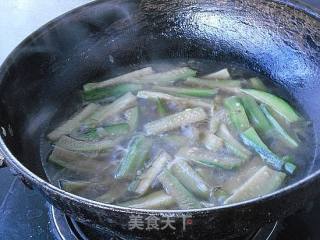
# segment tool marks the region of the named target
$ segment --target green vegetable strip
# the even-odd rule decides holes
[[[222,88],[220,89],[229,88],[240,88],[242,84],[242,81],[236,80],[209,80],[193,77],[188,77],[184,83],[185,85],[194,86],[198,86],[204,88],[204,87],[209,88]]]
[[[200,209],[201,205],[197,199],[180,183],[178,179],[171,174],[168,170],[164,170],[158,177],[158,178],[167,194],[173,197],[178,205],[180,209]]]
[[[225,124],[221,124],[217,133],[217,136],[224,140],[224,145],[235,155],[243,159],[247,160],[251,157],[252,153],[241,144],[238,140],[234,138]]]
[[[55,164],[72,171],[83,173],[94,173],[98,170],[96,169],[101,169],[106,167],[106,164],[103,162],[95,160],[95,158],[78,153],[67,150],[57,147],[55,147],[48,159],[48,161]]]
[[[248,96],[243,96],[242,95],[241,100],[246,111],[248,118],[249,116],[250,121],[256,129],[260,132],[264,134],[267,134],[272,128],[272,127],[269,122],[265,115],[261,110],[259,106],[256,101],[252,97]]]
[[[291,137],[288,133],[277,121],[268,110],[266,105],[262,104],[260,105],[261,109],[270,122],[274,128],[280,135],[285,142],[291,147],[293,148],[297,148],[299,145],[296,140]]]
[[[111,101],[112,101],[120,97],[129,92],[136,92],[143,89],[143,85],[133,84],[122,84],[118,85],[105,88],[100,88],[88,91],[83,92],[83,99],[86,101],[93,101],[105,98],[107,98]]]
[[[245,165],[237,172],[225,181],[222,186],[223,189],[230,194],[233,194],[239,187],[257,172],[260,168],[264,166],[264,162],[259,158],[261,157],[255,157]]]
[[[114,85],[122,83],[127,83],[132,81],[132,79],[138,79],[144,76],[154,73],[151,67],[146,67],[148,68],[145,68],[132,72],[104,81],[96,83],[90,83],[83,85],[84,91],[90,91],[96,89],[103,88]]]
[[[244,93],[253,97],[260,102],[266,104],[276,112],[283,117],[290,123],[296,122],[296,121],[300,120],[300,118],[293,108],[285,101],[282,99],[272,94],[261,91],[250,89],[242,89],[241,91]]]
[[[225,201],[224,204],[231,204],[244,201],[265,195],[270,193],[276,190],[281,186],[283,182],[286,177],[286,174],[271,169],[266,166],[264,166],[246,182],[245,182],[243,186],[236,190],[234,194]]]
[[[241,100],[237,97],[230,97],[226,99],[225,98],[224,105],[225,107],[228,111],[231,121],[236,129],[240,132],[247,130],[249,127],[250,129],[250,124],[244,108],[240,101]]]
[[[203,78],[208,79],[213,79],[226,80],[231,79],[231,76],[228,69],[226,68],[221,70],[220,70],[216,72],[209,74],[203,77]]]
[[[127,202],[119,203],[120,206],[133,208],[142,209],[148,209],[163,210],[167,209],[171,207],[176,203],[174,199],[174,198],[167,194],[163,191],[158,191],[141,198],[132,200]]]
[[[156,86],[152,89],[159,91],[167,92],[173,94],[183,95],[197,97],[205,97],[207,98],[212,97],[218,93],[218,91],[214,89],[195,88],[191,88],[175,87],[168,87]]]
[[[187,67],[182,67],[165,72],[157,73],[149,75],[144,76],[137,80],[132,80],[133,82],[137,82],[143,84],[155,84],[160,85],[165,84],[165,85],[173,83],[179,80],[183,80],[189,77],[194,76],[195,76],[197,72]]]
[[[189,139],[186,137],[182,135],[172,134],[174,135],[169,134],[171,135],[167,135],[161,136],[161,141],[162,139],[163,144],[168,145],[175,148],[180,148],[189,144]]]
[[[59,181],[62,189],[66,191],[71,193],[78,194],[82,191],[91,186],[93,183],[89,181],[73,181],[65,180],[61,180]]]
[[[267,88],[264,84],[262,80],[258,78],[250,78],[249,81],[250,85],[253,89],[267,92],[268,90]]]
[[[164,151],[162,151],[155,159],[152,164],[152,166],[143,173],[139,178],[141,180],[138,185],[135,191],[138,195],[142,195],[146,193],[149,189],[151,185],[155,180],[157,176],[161,173],[164,168],[172,158],[169,154]]]
[[[202,142],[206,147],[208,149],[215,152],[222,148],[224,145],[224,141],[219,137],[218,137],[214,134],[210,132],[206,132],[203,137],[202,140]]]
[[[94,142],[90,142],[80,141],[67,136],[62,136],[55,144],[60,147],[71,151],[86,152],[100,152],[108,150],[112,148],[118,144],[122,139],[121,138],[113,140],[107,138],[100,141]]]
[[[96,113],[91,116],[86,122],[90,125],[96,126],[102,123],[108,118],[117,114],[127,109],[136,105],[137,104],[136,97],[129,92],[112,103],[108,105],[104,106],[101,106],[96,112]]]
[[[129,133],[130,129],[129,125],[126,123],[118,123],[120,124],[116,124],[105,126],[106,127],[95,128],[89,129],[89,131],[85,133],[80,136],[80,139],[89,140],[95,140],[103,138],[109,136],[118,136],[125,135]]]
[[[112,184],[111,183],[109,190],[104,194],[96,198],[96,201],[108,204],[113,203],[116,201],[117,201],[126,195],[128,187],[128,183],[126,182],[116,182]]]
[[[259,136],[253,128],[249,128],[249,129],[241,134],[241,138],[242,138],[244,143],[255,150],[267,164],[271,166],[275,169],[279,171],[284,170],[288,172],[289,174],[293,174],[294,173],[290,171],[294,165],[290,163],[285,162],[273,153],[271,151],[263,142],[260,138]]]
[[[139,135],[132,138],[129,144],[127,153],[126,154],[122,160],[119,166],[115,175],[116,180],[117,179],[127,179],[131,180],[135,178],[137,171],[138,170],[143,167],[144,163],[149,157],[149,153],[151,149],[152,145],[152,141],[144,136],[143,135]]]
[[[164,93],[159,92],[143,91],[139,91],[137,95],[138,98],[147,99],[155,99],[155,100],[159,99],[163,100],[168,101],[179,103],[185,105],[190,105],[196,107],[200,107],[207,108],[209,109],[213,107],[213,102],[209,101],[204,100],[206,99],[201,99],[189,97],[178,97],[174,96]]]
[[[128,109],[125,113],[125,116],[128,122],[129,127],[131,132],[135,131],[138,127],[139,119],[139,110],[138,106]]]
[[[174,176],[191,192],[197,196],[202,198],[204,199],[208,199],[210,195],[210,190],[208,187],[206,183],[198,174],[188,163],[183,160],[181,160],[172,165],[171,170]]]
[[[157,111],[160,117],[164,117],[166,116],[168,112],[166,108],[166,102],[162,99],[157,99],[156,101]]]
[[[245,162],[245,160],[238,158],[237,158],[223,154],[217,153],[203,149],[195,147],[191,148],[186,147],[179,150],[180,151],[176,154],[176,158],[177,157],[191,161],[207,167],[214,168],[218,167],[223,169],[230,170],[238,168]]]
[[[195,108],[193,109],[188,109],[182,112],[177,113],[160,119],[152,122],[147,123],[144,127],[145,132],[149,135],[154,135],[158,134],[179,128],[186,125],[202,121],[206,119],[207,115],[205,111],[201,108]]]
[[[47,137],[52,141],[54,141],[58,140],[61,136],[71,133],[72,131],[73,130],[80,127],[82,121],[83,121],[89,117],[91,115],[98,109],[98,105],[94,104],[89,104],[84,108],[77,114],[69,120],[67,121],[50,133],[49,133]]]

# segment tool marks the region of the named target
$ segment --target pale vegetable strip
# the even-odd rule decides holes
[[[68,192],[75,194],[79,193],[92,185],[93,183],[89,181],[76,181],[64,180],[60,180],[59,182],[61,186],[62,189]]]
[[[119,203],[120,206],[133,208],[142,209],[154,209],[163,210],[167,209],[171,207],[176,203],[174,199],[174,198],[167,194],[163,191],[158,191],[150,194],[144,197],[137,199],[132,200],[127,202]]]
[[[263,167],[246,182],[239,189],[235,191],[236,192],[223,203],[226,204],[232,204],[238,202],[246,201],[246,200],[262,196],[270,193],[276,190],[281,186],[283,182],[287,175],[281,172],[275,171],[266,166]]]
[[[265,92],[252,89],[241,89],[242,92],[251,96],[258,100],[258,101],[267,105],[280,115],[283,117],[290,123],[300,120],[300,118],[293,108],[285,101],[282,99],[272,94]]]
[[[255,158],[254,158],[245,165],[237,172],[229,178],[227,180],[222,186],[222,189],[226,191],[227,193],[232,194],[245,182],[252,176],[262,167],[264,166],[264,162],[258,157],[257,157]]]
[[[139,110],[138,106],[128,109],[125,113],[125,116],[128,122],[129,127],[131,132],[135,131],[137,129],[139,121]]]
[[[204,199],[208,199],[210,195],[210,190],[205,181],[198,174],[186,161],[182,160],[175,162],[171,167],[171,171],[178,180],[191,192],[197,196]]]
[[[194,86],[204,87],[209,88],[213,88],[230,89],[230,90],[234,88],[237,89],[241,87],[242,83],[242,81],[238,80],[209,80],[193,77],[188,77],[184,83],[185,85]]]
[[[80,141],[67,136],[62,136],[55,144],[55,145],[72,151],[87,152],[100,152],[108,150],[112,148],[118,144],[122,139],[123,138],[114,139],[116,140],[111,140],[110,138],[106,138],[102,140],[95,142],[90,142]]]
[[[185,105],[190,105],[194,107],[201,107],[210,109],[213,105],[213,102],[207,101],[203,99],[199,99],[190,97],[178,97],[170,95],[165,93],[148,91],[139,91],[137,95],[138,98],[147,99],[156,99],[154,100],[160,99],[168,101],[176,102]]]
[[[261,107],[261,109],[267,118],[274,128],[280,135],[285,142],[291,147],[293,148],[297,148],[299,145],[296,140],[291,137],[288,133],[277,121],[268,110],[267,106],[262,104],[260,107]]]
[[[162,72],[144,76],[138,79],[132,79],[131,81],[143,84],[155,84],[159,85],[163,84],[168,85],[166,84],[171,84],[179,80],[183,80],[189,77],[194,76],[195,76],[197,72],[187,67],[183,67],[181,68],[177,68],[166,72]]]
[[[130,92],[119,98],[112,103],[108,105],[104,106],[102,106],[85,122],[90,125],[94,125],[94,126],[98,125],[103,122],[109,117],[113,116],[127,109],[136,105],[137,104],[136,97]]]
[[[205,97],[207,98],[212,97],[218,93],[219,92],[215,89],[194,88],[176,87],[168,87],[160,86],[157,86],[153,87],[154,90],[163,92],[167,92],[171,94],[183,95],[195,97]]]
[[[153,162],[151,167],[144,172],[139,178],[140,179],[141,179],[135,191],[136,194],[142,195],[147,192],[151,185],[155,180],[157,176],[161,173],[163,169],[168,163],[168,162],[172,160],[172,158],[169,154],[164,151],[161,151],[160,153]]]
[[[126,154],[123,158],[119,166],[115,175],[116,180],[117,179],[126,179],[131,180],[135,178],[137,171],[138,170],[143,167],[144,163],[149,157],[149,153],[152,145],[152,141],[144,136],[142,135],[138,135],[133,137],[129,143],[128,149]]]
[[[197,209],[201,208],[201,205],[199,201],[181,184],[178,179],[171,174],[168,170],[164,170],[158,177],[158,178],[167,194],[173,197],[181,209]]]
[[[77,114],[75,116],[68,120],[60,126],[50,133],[49,133],[47,137],[52,141],[54,141],[58,140],[61,136],[71,133],[72,131],[73,130],[79,127],[80,127],[82,121],[83,121],[93,114],[98,108],[98,105],[97,105],[93,103],[88,105],[84,108]]]
[[[144,126],[144,129],[147,135],[154,135],[158,134],[179,128],[179,127],[187,125],[193,123],[200,122],[206,119],[207,115],[205,111],[201,108],[195,108],[193,109],[188,109],[182,112],[177,113],[148,123]]]
[[[115,183],[111,184],[109,190],[104,194],[100,196],[95,199],[96,201],[109,204],[110,203],[112,203],[122,198],[127,192],[128,187],[128,183],[126,182],[113,182]]]
[[[224,142],[223,139],[222,139],[211,132],[206,132],[202,138],[202,142],[206,147],[208,149],[215,152],[222,148],[224,146]]]
[[[224,80],[231,79],[231,76],[228,69],[226,68],[221,70],[220,70],[216,72],[203,76],[203,78],[208,79],[217,79]]]
[[[256,77],[252,78],[249,79],[250,86],[254,89],[267,92],[268,91],[266,86],[265,85],[262,80]]]
[[[228,170],[233,170],[231,169],[239,168],[245,161],[244,159],[236,158],[238,157],[229,156],[224,154],[216,153],[201,148],[193,147],[191,148],[185,147],[180,149],[178,153],[176,155],[177,158],[181,158],[186,160],[190,162],[194,162],[199,164],[205,166],[212,168],[216,168],[216,167]]]
[[[279,171],[284,170],[290,174],[293,174],[296,168],[294,164],[287,162],[284,161],[273,153],[265,144],[261,139],[257,133],[253,128],[249,128],[248,130],[242,133],[241,132],[241,137],[244,143],[248,146],[255,150],[267,164],[271,166],[275,169]]]
[[[218,136],[225,141],[224,142],[225,146],[237,156],[244,159],[248,159],[251,157],[252,153],[237,140],[231,133],[225,124],[221,124],[217,133],[217,137]]]
[[[127,83],[132,81],[132,79],[136,79],[154,73],[154,72],[151,67],[147,67],[139,70],[122,75],[119,76],[114,78],[109,79],[105,81],[94,83],[89,83],[84,85],[83,87],[85,91],[93,90],[94,89],[103,88],[114,85],[122,83]]]

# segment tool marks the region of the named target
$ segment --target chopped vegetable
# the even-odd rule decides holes
[[[126,207],[141,209],[153,209],[164,210],[169,208],[175,204],[175,202],[174,198],[167,194],[163,191],[159,191],[150,194],[144,197],[126,202],[120,203],[121,206]]]
[[[256,101],[252,97],[248,96],[243,96],[242,95],[241,100],[246,111],[248,118],[249,116],[250,121],[257,130],[262,133],[266,135],[272,128],[272,127],[269,122],[265,115],[261,110],[259,106]]]
[[[188,145],[189,139],[187,137],[180,135],[172,134],[167,135],[161,136],[161,140],[162,140],[164,144],[168,145],[175,148],[182,148],[180,147]]]
[[[206,132],[208,133],[204,133],[204,135],[202,139],[202,142],[206,147],[208,149],[215,152],[222,148],[224,145],[224,141],[219,137],[218,137],[214,134],[210,132]]]
[[[267,105],[283,117],[290,123],[300,120],[300,118],[293,108],[285,101],[282,99],[272,94],[265,92],[252,89],[242,89],[242,92],[253,97],[258,100],[258,101]]]
[[[130,130],[130,128],[128,124],[126,123],[118,123],[120,124],[115,124],[104,126],[106,127],[92,128],[90,129],[83,134],[80,134],[80,136],[75,137],[80,140],[84,140],[84,141],[88,140],[90,141],[104,138],[108,136],[117,136],[117,137],[128,134]]]
[[[113,203],[124,197],[127,192],[128,187],[128,183],[126,182],[114,182],[110,187],[108,191],[104,194],[100,196],[95,199],[96,201],[108,204]]]
[[[166,104],[165,100],[161,99],[157,99],[156,101],[157,111],[160,117],[165,117],[168,113],[167,109],[166,108]]]
[[[278,157],[273,153],[271,151],[263,142],[259,136],[253,128],[249,128],[249,129],[241,134],[241,136],[245,144],[254,149],[268,165],[272,166],[275,169],[279,171],[284,170],[288,172],[289,174],[293,174],[292,170],[294,165],[293,164],[284,162],[283,160]]]
[[[220,70],[216,72],[209,74],[203,77],[203,78],[208,79],[215,79],[226,80],[231,79],[231,76],[228,69],[226,68],[221,70]]]
[[[260,78],[254,77],[255,78],[250,78],[249,81],[250,85],[253,89],[267,92],[268,91],[267,88],[263,82]]]
[[[90,91],[96,89],[103,88],[114,85],[122,83],[129,83],[133,80],[131,79],[138,79],[144,76],[154,73],[151,67],[147,67],[139,70],[122,75],[102,82],[92,83],[85,84],[83,87],[84,89],[84,91]]]
[[[60,184],[62,189],[66,191],[71,193],[76,194],[80,192],[89,187],[93,183],[89,181],[76,181],[64,180],[60,180]]]
[[[179,103],[196,107],[210,108],[213,106],[213,102],[207,101],[200,99],[194,98],[188,97],[190,98],[182,97],[178,97],[163,93],[159,92],[144,91],[140,91],[137,95],[138,98],[147,99],[160,99],[173,102]]]
[[[228,110],[230,118],[235,128],[240,132],[247,130],[250,126],[250,124],[246,114],[245,110],[238,97],[233,96],[226,99],[225,98],[224,105],[227,110]]]
[[[197,209],[201,208],[201,205],[199,201],[181,184],[178,179],[171,174],[168,170],[164,170],[158,177],[158,178],[167,194],[173,197],[173,198],[181,209]]]
[[[176,156],[177,157],[185,159],[189,161],[197,163],[201,165],[213,168],[217,168],[216,167],[228,170],[233,170],[231,169],[239,168],[245,161],[245,160],[238,158],[237,158],[223,154],[217,153],[212,152],[205,149],[197,148],[198,147],[195,147],[191,148],[184,148],[180,149]]]
[[[112,103],[108,105],[104,106],[101,106],[86,122],[91,126],[96,126],[100,124],[106,120],[110,117],[115,115],[127,109],[136,105],[136,97],[129,92]]]
[[[179,80],[183,80],[189,77],[194,76],[195,76],[197,72],[187,67],[181,67],[183,68],[179,68],[171,70],[166,72],[158,73],[153,74],[142,77],[138,80],[139,83],[148,84],[156,84],[160,85],[163,84],[168,84],[173,83]]]
[[[133,84],[120,84],[122,85],[118,85],[105,88],[100,88],[88,91],[83,92],[83,97],[85,101],[93,101],[101,99],[106,98],[110,101],[113,101],[118,98],[129,92],[136,92],[143,89],[143,85]]]
[[[168,92],[168,93],[180,95],[185,96],[200,97],[204,97],[209,98],[207,97],[212,97],[218,93],[218,91],[214,89],[193,88],[174,87],[167,87],[157,86],[153,88],[158,91]]]
[[[160,153],[155,159],[152,164],[152,166],[143,173],[142,176],[139,176],[140,181],[137,187],[134,192],[138,194],[138,195],[142,195],[146,193],[149,189],[151,185],[155,180],[157,176],[161,173],[164,168],[172,158],[169,154],[164,151],[161,151]]]
[[[260,105],[261,109],[273,127],[279,134],[284,141],[291,147],[293,148],[297,148],[299,145],[297,141],[291,137],[288,133],[277,121],[268,110],[266,105],[262,104]]]
[[[171,115],[168,116],[152,122],[147,123],[144,127],[144,129],[147,135],[153,135],[169,131],[175,129],[179,128],[180,126],[184,126],[193,123],[200,122],[206,119],[207,118],[207,114],[205,112],[202,108],[195,108],[193,109],[188,109],[182,112]]]
[[[112,148],[118,144],[122,139],[123,138],[120,138],[112,140],[108,138],[106,138],[100,141],[94,142],[92,142],[80,141],[67,136],[62,136],[55,144],[55,145],[72,151],[87,152],[101,152],[106,151]]]
[[[224,144],[229,150],[233,152],[233,154],[243,159],[244,159],[248,160],[251,156],[252,155],[250,151],[245,148],[238,140],[234,138],[225,124],[221,124],[217,133],[217,136],[224,140]]]
[[[199,197],[203,198],[204,199],[208,199],[210,195],[210,191],[206,183],[188,163],[183,160],[180,160],[172,165],[171,170],[175,177],[191,192]]]
[[[89,117],[91,115],[98,109],[98,105],[92,103],[92,104],[87,105],[86,107],[73,117],[71,119],[67,121],[50,133],[49,133],[47,137],[52,141],[54,141],[58,140],[61,136],[71,133],[72,131],[73,130],[79,127],[80,127],[82,121],[83,121]]]
[[[271,169],[266,166],[264,166],[257,172],[246,182],[239,189],[235,191],[236,192],[223,203],[226,204],[232,204],[238,202],[246,201],[246,200],[262,196],[270,193],[276,190],[281,186],[283,182],[286,177],[286,174]]]
[[[133,137],[130,142],[128,148],[128,150],[126,154],[122,160],[118,169],[115,175],[116,180],[117,179],[127,179],[131,180],[136,176],[137,170],[138,170],[143,167],[144,162],[149,158],[149,153],[152,145],[152,141],[144,136],[142,135],[138,135],[134,137]]]
[[[125,114],[126,118],[128,122],[129,128],[130,126],[130,131],[133,132],[137,129],[139,120],[139,109],[136,105],[136,107],[131,108],[126,111]]]
[[[241,87],[242,82],[238,80],[209,80],[193,77],[189,77],[185,82],[184,80],[184,84],[191,86],[196,86],[210,88],[231,89],[233,88],[237,89]]]

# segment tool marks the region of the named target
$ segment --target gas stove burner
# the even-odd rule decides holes
[[[133,240],[138,239],[131,236],[125,236],[122,234],[114,231],[104,232],[103,233],[98,230],[90,228],[82,224],[78,223],[61,212],[52,206],[49,206],[49,214],[51,226],[51,230],[56,240],[92,240],[90,239],[99,240],[126,240],[128,239]],[[278,222],[269,224],[263,227],[256,232],[249,236],[241,239],[235,239],[238,240],[275,240],[275,237],[279,228],[279,223]]]

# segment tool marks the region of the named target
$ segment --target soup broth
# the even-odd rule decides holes
[[[53,120],[45,137],[50,142],[51,150],[47,157],[43,159],[46,171],[52,182],[66,191],[100,202],[133,208],[152,209],[196,209],[238,203],[271,193],[297,179],[306,171],[305,166],[311,161],[309,152],[311,147],[310,123],[294,106],[283,99],[275,89],[266,84],[265,80],[234,66],[210,73],[210,67],[198,61],[184,62],[145,66],[135,70],[131,69],[115,77],[102,81],[85,84],[81,90],[82,100],[80,104],[72,109],[72,114],[61,121]],[[61,115],[62,110],[56,114]]]

